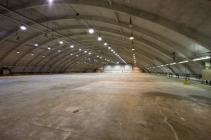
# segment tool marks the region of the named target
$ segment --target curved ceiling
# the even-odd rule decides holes
[[[194,58],[210,57],[211,41],[211,2],[208,0],[130,0],[35,0],[21,0],[17,1],[11,0],[6,0],[0,3],[0,20],[0,67],[11,67],[14,71],[25,72],[68,72],[76,70],[82,71],[86,70],[99,68],[105,64],[116,63],[128,63],[136,65],[145,70],[150,72],[199,73],[203,69],[204,61],[208,61],[208,59],[201,61],[192,61]],[[89,34],[87,30],[91,28],[95,30],[95,34]],[[22,24],[28,29],[24,31],[19,28]],[[102,37],[103,41],[97,41],[98,36]],[[134,40],[129,39],[130,36],[134,36]],[[106,41],[110,46],[103,45]],[[69,47],[74,44],[74,48]],[[63,41],[63,43],[58,42]]]

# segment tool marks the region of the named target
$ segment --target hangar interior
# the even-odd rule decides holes
[[[27,139],[58,140],[99,140],[103,139],[128,140],[211,140],[211,134],[211,23],[211,0],[206,0],[0,0],[0,140],[23,140]]]

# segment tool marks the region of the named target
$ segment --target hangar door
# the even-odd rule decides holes
[[[116,73],[115,72],[119,73],[126,72],[132,72],[132,66],[130,65],[105,65],[104,68],[104,72],[110,73],[108,72],[112,73]]]

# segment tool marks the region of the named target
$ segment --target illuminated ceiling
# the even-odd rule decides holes
[[[199,73],[203,67],[202,61],[209,60],[211,45],[211,2],[207,0],[110,0],[20,0],[16,1],[12,0],[4,0],[0,6],[1,13],[0,16],[0,67],[10,67],[20,72],[68,72],[76,70],[95,69],[107,64],[115,63],[123,63],[134,64],[147,71],[154,71],[184,73],[185,70],[191,73]],[[203,60],[193,61],[193,59],[208,58]]]

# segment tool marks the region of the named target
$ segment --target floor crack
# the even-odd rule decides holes
[[[160,113],[164,118],[164,120],[163,120],[165,124],[169,127],[174,135],[175,139],[175,140],[179,140],[178,134],[177,133],[174,127],[173,128],[173,124],[172,126],[168,121],[168,120],[167,116],[163,114],[161,110],[160,109]]]

